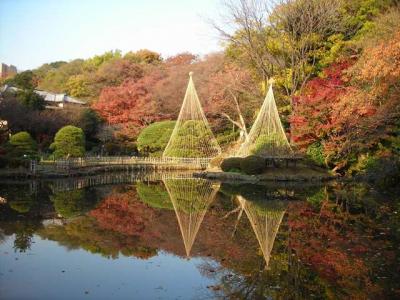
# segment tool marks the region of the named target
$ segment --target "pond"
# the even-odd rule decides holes
[[[74,179],[9,182],[0,182],[0,299],[7,299],[379,299],[400,298],[400,195],[384,194],[365,184],[332,182],[325,185],[270,184],[261,186],[246,184],[230,184],[193,178],[188,174],[142,174],[123,173]]]

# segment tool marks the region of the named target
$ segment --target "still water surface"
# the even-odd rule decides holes
[[[400,297],[400,196],[395,194],[383,194],[364,184],[332,183],[320,186],[272,185],[265,186],[225,184],[190,178],[185,175],[151,176],[116,174],[111,176],[68,180],[0,183],[0,299],[7,299],[394,299]]]

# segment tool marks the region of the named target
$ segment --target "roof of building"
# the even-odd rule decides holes
[[[35,93],[43,97],[46,102],[63,103],[68,103],[84,105],[86,104],[86,101],[81,100],[71,97],[66,94],[59,94],[46,91],[38,90],[34,90]],[[21,89],[14,87],[6,85],[5,85],[1,88],[0,92],[3,93],[7,91],[17,92],[21,90]]]

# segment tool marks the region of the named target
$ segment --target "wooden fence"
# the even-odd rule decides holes
[[[181,172],[152,172],[145,171],[141,172],[124,172],[104,173],[100,175],[89,176],[81,177],[74,177],[66,179],[57,179],[51,181],[51,187],[54,192],[66,191],[80,189],[88,187],[100,185],[121,184],[126,184],[138,182],[152,182],[159,181],[167,179],[190,179],[194,178],[192,172],[183,173]]]
[[[135,169],[151,169],[156,170],[161,169],[166,170],[183,169],[194,170],[205,169],[210,161],[210,158],[171,158],[149,157],[138,157],[122,156],[118,157],[112,156],[103,157],[90,157],[74,158],[51,160],[42,160],[39,164],[46,165],[52,165],[58,169],[65,170],[88,167],[111,166],[129,166]]]

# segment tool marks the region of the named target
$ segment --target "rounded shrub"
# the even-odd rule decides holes
[[[250,175],[254,174],[258,174],[262,173],[265,168],[265,159],[261,157],[253,155],[241,159],[240,164],[240,169],[245,173]]]
[[[69,125],[60,129],[56,134],[53,142],[50,147],[51,150],[54,150],[54,155],[56,158],[65,157],[80,157],[84,156],[85,152],[85,137],[84,133],[82,129],[71,125]]]
[[[31,158],[36,156],[37,154],[37,145],[35,141],[34,141],[29,133],[25,131],[23,131],[15,134],[10,137],[10,141],[9,142],[12,147],[12,151],[13,157],[21,157],[25,156]]]
[[[221,164],[221,168],[224,172],[228,172],[232,170],[240,170],[240,167],[242,159],[241,157],[231,157],[223,160]]]
[[[137,140],[137,148],[141,154],[148,154],[151,156],[156,156],[161,157],[164,150],[167,145],[173,130],[176,123],[175,121],[162,121],[160,122],[156,122],[143,129],[140,133]]]

